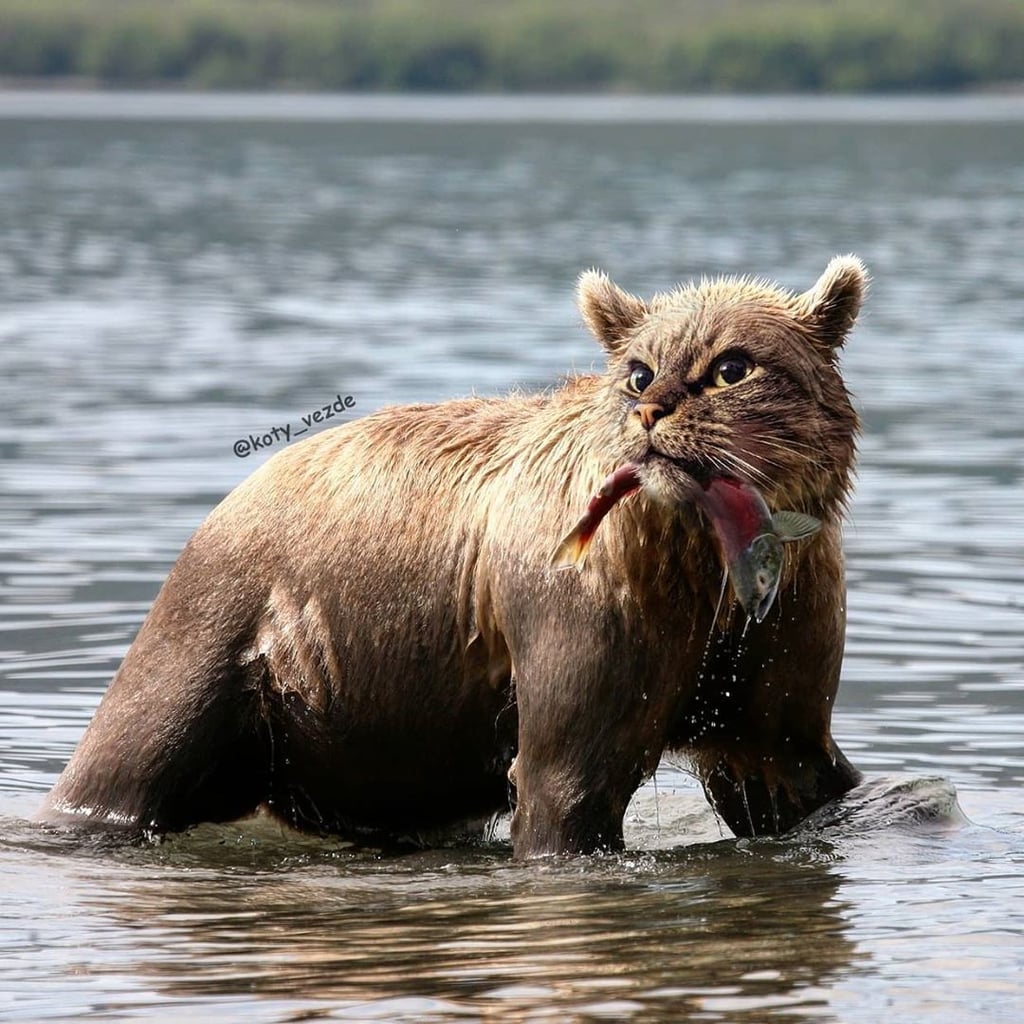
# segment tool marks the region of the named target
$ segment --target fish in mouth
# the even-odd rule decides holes
[[[694,477],[689,496],[708,516],[718,541],[736,599],[747,615],[759,623],[763,621],[773,605],[778,589],[784,560],[783,545],[813,536],[821,527],[820,520],[800,512],[783,510],[772,513],[759,491],[750,483],[728,476]],[[609,475],[589,502],[584,515],[556,549],[551,564],[555,569],[576,568],[581,571],[591,542],[601,522],[617,503],[640,489],[643,484],[641,465],[627,461]]]

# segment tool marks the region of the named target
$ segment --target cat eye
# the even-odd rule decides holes
[[[639,394],[645,390],[652,382],[655,375],[654,371],[645,365],[637,363],[633,365],[627,381],[627,386],[629,390],[635,394]]]
[[[713,385],[720,388],[727,387],[738,383],[747,377],[752,371],[754,367],[750,360],[743,356],[734,354],[723,357],[713,365],[710,375]]]

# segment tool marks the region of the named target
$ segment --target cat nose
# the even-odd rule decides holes
[[[634,411],[638,416],[642,425],[646,431],[650,431],[659,419],[669,414],[671,410],[662,404],[654,402],[642,402],[637,404]]]

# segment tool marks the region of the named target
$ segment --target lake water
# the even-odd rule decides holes
[[[737,101],[236,97],[1,95],[0,107],[0,1020],[182,1020],[1019,1022],[1024,1010],[1024,99]],[[690,777],[669,763],[640,791],[627,819],[628,855],[517,866],[505,844],[387,856],[289,834],[269,821],[210,827],[141,848],[69,839],[27,822],[66,761],[180,547],[213,505],[268,455],[235,456],[233,444],[350,394],[358,415],[390,403],[544,387],[600,361],[571,304],[575,275],[594,264],[641,294],[702,274],[749,272],[808,288],[835,252],[859,253],[875,276],[866,312],[845,353],[844,368],[866,425],[847,536],[850,636],[833,732],[869,781],[830,811],[782,840],[736,841],[716,820]]]

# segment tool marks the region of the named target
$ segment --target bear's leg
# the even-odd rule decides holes
[[[783,834],[818,808],[842,795],[861,781],[861,776],[832,741],[826,745],[786,746],[770,751],[759,750],[753,745],[706,748],[697,755],[695,762],[706,794],[714,809],[737,836],[746,837]]]
[[[809,586],[782,591],[767,621],[755,628],[737,620],[718,634],[708,654],[691,704],[690,735],[680,746],[687,747],[710,802],[737,836],[776,835],[786,832],[811,813],[860,783],[860,775],[831,739],[831,718],[839,686],[845,630],[842,591],[818,594]],[[841,565],[820,571],[841,575]]]
[[[62,823],[161,831],[179,830],[201,821],[226,821],[252,812],[267,797],[269,762],[267,728],[260,689],[249,676],[242,653],[251,627],[253,600],[236,572],[211,558],[210,546],[191,543],[178,561],[129,650],[72,757],[47,798],[38,817]]]
[[[606,672],[588,670],[584,657],[574,657],[573,667],[544,674],[544,679],[558,678],[558,684],[530,688],[530,674],[519,675],[516,688],[519,717],[519,745],[510,776],[515,788],[515,805],[512,823],[512,841],[517,859],[548,854],[587,854],[601,850],[617,850],[623,847],[623,818],[629,801],[645,775],[654,770],[663,742],[644,716],[649,707],[638,694],[633,701],[614,691],[615,685]]]
[[[587,854],[602,850],[620,850],[623,846],[622,820],[635,785],[622,781],[617,785],[606,779],[589,778],[584,766],[570,762],[565,758],[545,758],[545,763],[536,763],[529,748],[520,750],[510,775],[516,787],[516,798],[511,830],[515,856],[520,859],[548,854]]]
[[[67,824],[125,827],[132,830],[177,831],[202,821],[226,821],[251,813],[266,796],[268,786],[265,732],[254,701],[239,693],[236,677],[201,665],[181,651],[177,659],[150,661],[153,644],[145,631],[132,647],[72,757],[44,804],[40,818]]]

